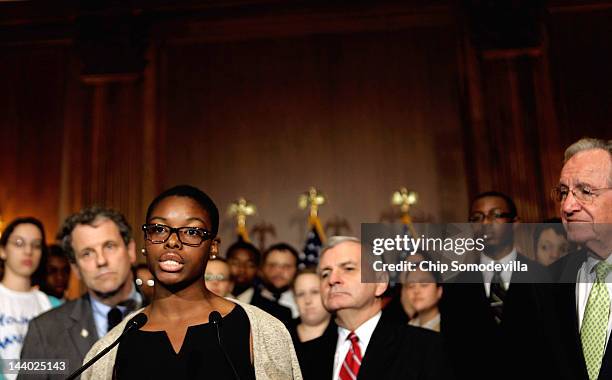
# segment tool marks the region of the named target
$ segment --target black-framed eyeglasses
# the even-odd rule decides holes
[[[145,239],[155,244],[161,244],[166,242],[170,237],[175,232],[180,242],[185,245],[195,247],[200,246],[204,241],[212,239],[213,237],[211,232],[203,228],[197,227],[183,227],[175,228],[161,224],[143,224],[142,229],[145,235]]]
[[[498,209],[492,209],[486,214],[482,212],[475,212],[470,215],[468,219],[469,223],[481,223],[485,221],[485,219],[489,219],[490,221],[494,222],[500,219],[510,219],[516,216],[512,213],[508,212],[504,212]]]
[[[583,204],[588,204],[592,203],[599,193],[603,191],[612,189],[611,187],[605,188],[593,188],[586,184],[578,184],[572,188],[564,185],[560,185],[556,187],[551,191],[551,195],[554,200],[558,202],[564,202],[571,191],[575,199],[579,202]]]

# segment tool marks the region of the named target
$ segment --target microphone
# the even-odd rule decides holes
[[[209,315],[209,322],[216,326],[217,337],[218,343],[224,355],[234,374],[236,380],[241,380],[233,364],[222,343],[221,334],[221,327],[222,317],[219,312],[214,310]]]
[[[66,378],[66,380],[72,380],[76,379],[79,375],[91,366],[114,347],[119,344],[122,338],[127,335],[131,331],[140,329],[141,327],[145,325],[148,319],[146,315],[141,312],[132,318],[128,321],[124,330],[120,336],[110,345],[100,352],[94,357],[76,371]]]

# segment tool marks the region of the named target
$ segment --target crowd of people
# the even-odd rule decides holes
[[[298,270],[299,252],[288,243],[276,243],[262,251],[240,238],[222,253],[218,239],[219,211],[211,198],[199,189],[185,184],[162,192],[150,204],[143,222],[145,263],[137,264],[136,246],[131,227],[120,212],[101,207],[88,207],[68,217],[59,229],[56,245],[47,246],[43,223],[32,217],[16,219],[7,225],[0,238],[0,258],[4,267],[0,284],[0,359],[66,361],[64,372],[35,373],[0,370],[0,379],[62,379],[121,337],[121,342],[81,374],[81,379],[190,379],[201,378],[342,380],[369,379],[612,379],[612,350],[607,347],[612,326],[610,307],[612,296],[612,232],[612,180],[612,142],[585,138],[568,147],[558,185],[553,191],[562,218],[545,220],[533,232],[533,258],[528,258],[516,247],[515,228],[521,219],[514,200],[503,191],[489,191],[478,195],[470,202],[469,219],[476,233],[486,237],[486,246],[479,263],[523,262],[529,271],[464,272],[444,281],[440,272],[420,269],[404,273],[400,283],[362,282],[361,240],[347,236],[332,236],[321,249],[318,265]],[[65,296],[71,271],[88,289],[81,297],[68,301]],[[122,335],[135,315],[144,314],[147,320],[140,328]],[[431,252],[420,252],[408,258],[414,262],[433,261]]]

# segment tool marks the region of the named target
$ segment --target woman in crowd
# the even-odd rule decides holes
[[[84,373],[81,379],[192,379],[196,378],[285,379],[301,379],[301,374],[290,336],[282,323],[253,306],[235,303],[212,293],[202,280],[210,253],[211,241],[217,234],[219,217],[217,208],[211,199],[199,189],[189,186],[178,186],[161,193],[149,206],[143,228],[145,235],[145,256],[155,282],[155,289],[152,303],[141,311],[149,318],[140,330],[129,333],[122,339],[121,343]],[[129,316],[92,347],[85,360],[90,359],[118,338],[131,317]],[[213,323],[208,319],[212,312],[220,313],[221,323]]]
[[[44,268],[43,278],[40,284],[40,290],[47,294],[56,298],[62,302],[65,301],[65,294],[69,284],[70,274],[71,270],[69,261],[67,255],[59,245],[53,244],[48,247],[46,261]],[[42,261],[40,267],[43,268],[43,264]]]
[[[441,275],[437,272],[423,271],[419,269],[407,273],[402,290],[402,299],[403,303],[408,303],[413,309],[415,314],[409,322],[409,325],[420,327],[440,332],[440,312],[438,306],[443,291],[441,283]]]
[[[212,255],[206,267],[204,280],[205,278],[206,287],[211,291],[217,295],[224,297],[234,298],[231,293],[233,286],[230,273],[230,267],[225,259],[218,257],[212,257]]]
[[[38,272],[46,254],[45,235],[42,223],[34,218],[29,217],[16,219],[9,223],[0,238],[0,259],[4,262],[5,270],[3,278],[0,284],[0,318],[3,322],[0,326],[0,359],[19,359],[22,342],[27,332],[28,324],[30,320],[54,306],[60,305],[58,300],[45,294],[32,286],[32,278],[36,275],[42,277]],[[17,377],[10,375],[8,379]]]
[[[556,218],[546,220],[542,223],[537,225],[534,232],[534,245],[536,260],[544,266],[548,266],[567,254],[568,250],[568,243],[565,230],[560,219]]]
[[[320,279],[314,268],[305,268],[298,273],[293,284],[293,290],[295,299],[299,310],[300,316],[292,330],[292,337],[295,345],[317,338],[322,335],[330,323],[331,316],[323,306],[320,293]]]

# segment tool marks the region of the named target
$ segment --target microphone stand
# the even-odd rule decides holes
[[[101,351],[95,356],[77,370],[67,377],[65,380],[74,380],[87,369],[91,366],[112,349],[120,343],[121,339],[133,330],[137,330],[141,328],[147,321],[147,317],[144,313],[140,313],[135,316],[127,323],[127,327],[117,339],[110,345]]]

